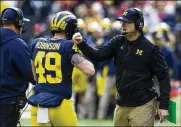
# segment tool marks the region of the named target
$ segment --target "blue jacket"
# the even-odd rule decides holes
[[[178,80],[179,80],[179,73],[178,62],[176,58],[176,56],[173,51],[170,51],[172,50],[168,48],[170,47],[164,46],[161,48],[160,47],[161,52],[162,52],[168,66],[170,73],[171,78]]]
[[[6,104],[11,103],[17,99],[15,98],[21,94],[25,93],[26,90],[28,86],[28,82],[33,80],[33,76],[30,59],[30,53],[25,42],[13,31],[9,29],[5,28],[0,28],[0,104]]]

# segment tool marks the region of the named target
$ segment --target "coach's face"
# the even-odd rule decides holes
[[[134,22],[122,22],[122,32],[130,33],[131,32],[135,32],[135,29]]]

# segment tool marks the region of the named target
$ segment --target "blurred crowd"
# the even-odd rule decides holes
[[[69,1],[49,0],[43,1],[25,0],[23,1],[1,1],[1,13],[4,8],[12,6],[21,8],[23,12],[25,17],[29,18],[31,22],[27,24],[27,33],[23,34],[23,38],[30,46],[34,38],[43,37],[50,37],[52,36],[49,29],[49,23],[53,15],[58,12],[63,10],[67,10],[72,12],[78,18],[78,22],[79,30],[90,45],[94,47],[98,47],[110,41],[111,38],[117,35],[121,34],[121,26],[120,22],[115,20],[117,17],[122,15],[123,11],[130,7],[135,7],[140,8],[143,12],[144,16],[145,26],[143,30],[145,35],[154,43],[159,46],[165,58],[169,68],[169,72],[171,77],[171,87],[172,85],[171,98],[181,94],[180,92],[181,84],[181,35],[181,1],[132,1],[116,0],[112,1],[94,0],[79,0]],[[75,101],[75,110],[77,113],[79,118],[100,119],[107,119],[113,117],[113,113],[115,106],[115,97],[116,93],[115,88],[115,80],[114,65],[113,60],[106,61],[97,63],[93,61],[97,71],[96,75],[92,77],[87,77],[77,69],[75,67],[73,74],[73,84],[74,94],[73,98]],[[155,84],[157,84],[156,78],[155,80]]]

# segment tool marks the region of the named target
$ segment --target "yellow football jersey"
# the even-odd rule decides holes
[[[107,76],[108,70],[108,66],[105,66],[103,69],[102,76],[98,76],[96,79],[97,85],[97,94],[98,96],[102,96],[104,93],[105,81]]]

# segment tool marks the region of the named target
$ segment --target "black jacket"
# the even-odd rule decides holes
[[[154,91],[152,91],[153,83],[152,79],[155,74],[159,80],[160,86],[160,95],[159,99],[160,103],[160,109],[168,109],[169,102],[170,96],[169,97],[170,87],[170,79],[167,65],[163,56],[159,48],[143,36],[145,35],[141,35],[136,41],[130,42],[123,36],[117,36],[112,39],[108,44],[102,46],[98,49],[91,48],[88,44],[84,42],[78,45],[82,52],[92,60],[101,61],[109,59],[113,57],[116,69],[116,77],[117,99],[117,104],[121,106],[138,106],[142,105],[146,103],[155,97]]]

